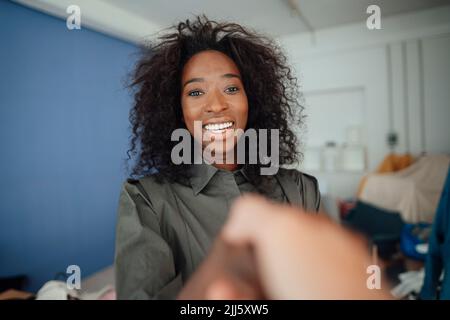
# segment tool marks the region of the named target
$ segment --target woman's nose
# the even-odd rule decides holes
[[[206,112],[210,112],[219,113],[228,108],[227,103],[223,96],[219,93],[213,93],[209,101],[206,108]]]

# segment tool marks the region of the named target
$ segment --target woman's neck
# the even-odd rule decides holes
[[[223,163],[225,164],[219,164],[213,163],[212,165],[217,168],[223,170],[229,171],[233,171],[238,169],[239,165],[234,163],[233,164],[229,164]]]

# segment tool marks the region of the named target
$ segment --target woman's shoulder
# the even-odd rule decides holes
[[[283,177],[288,177],[296,182],[297,185],[304,184],[306,184],[307,187],[318,188],[318,183],[317,179],[313,176],[300,171],[296,169],[280,168],[278,172],[278,176]]]
[[[157,173],[154,174],[148,175],[138,178],[129,178],[124,181],[122,187],[123,191],[127,191],[131,195],[140,195],[145,197],[149,201],[151,201],[150,195],[154,195],[164,188],[169,182]]]
[[[292,197],[300,197],[297,202],[301,204],[305,209],[315,211],[319,210],[320,206],[320,193],[317,179],[314,176],[307,174],[295,169],[280,168],[277,174],[278,178],[282,184],[286,185],[286,189],[295,189],[296,195],[294,196],[292,193]]]
[[[141,187],[144,185],[159,185],[166,183],[162,176],[161,176],[157,173],[153,174],[152,174],[137,178],[128,178],[125,180],[124,185],[129,187],[133,186],[137,188]]]
[[[172,193],[172,189],[174,184],[179,184],[184,185],[188,184],[188,181],[184,181],[187,179],[179,179],[176,181],[171,181],[164,176],[158,173],[154,173],[138,178],[128,178],[123,184],[123,190],[124,190],[134,195],[138,195],[143,197],[151,204],[155,201],[159,199],[164,199]]]
[[[142,222],[143,220],[147,221],[153,217],[157,217],[158,221],[161,219],[161,214],[162,200],[168,193],[164,186],[167,182],[154,175],[150,175],[140,178],[128,178],[123,182],[119,200],[119,215],[126,216],[133,214],[140,217],[138,220]]]

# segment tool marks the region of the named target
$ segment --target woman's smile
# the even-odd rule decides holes
[[[202,126],[203,130],[203,138],[207,141],[223,141],[229,139],[233,137],[235,132],[235,121],[211,120]]]

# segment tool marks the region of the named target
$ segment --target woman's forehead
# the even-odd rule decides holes
[[[198,53],[191,57],[186,64],[183,69],[183,80],[188,77],[205,77],[212,74],[221,74],[232,73],[240,75],[239,69],[232,59],[225,54],[221,52],[213,50],[206,50]]]

